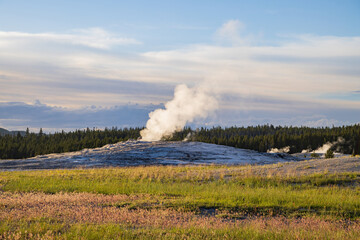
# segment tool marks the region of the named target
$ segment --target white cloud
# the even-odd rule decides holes
[[[139,41],[131,38],[123,38],[115,36],[101,28],[91,28],[87,29],[83,29],[73,30],[72,33],[63,34],[57,33],[36,33],[14,32],[8,32],[0,31],[0,45],[4,46],[9,45],[14,43],[21,43],[25,44],[30,41],[34,42],[38,42],[40,41],[44,43],[50,42],[70,44],[87,46],[88,47],[102,49],[109,49],[114,46],[121,45],[138,44],[142,44]]]
[[[148,52],[143,55],[152,60],[153,64],[161,65],[164,69],[172,69],[171,74],[175,74],[176,70],[192,72],[192,77],[203,78],[215,85],[218,90],[222,92],[243,95],[262,95],[285,99],[313,101],[325,103],[325,99],[318,98],[318,93],[335,93],[341,91],[346,92],[360,88],[359,75],[346,74],[346,72],[357,72],[360,56],[360,51],[350,51],[360,47],[360,41],[356,38],[338,38],[334,41],[326,42],[322,48],[321,38],[315,38],[317,54],[313,53],[314,46],[297,39],[293,39],[298,43],[294,44],[287,43],[276,47],[262,46],[242,46],[226,47],[206,45],[194,46],[177,50],[158,52]],[[349,103],[347,105],[359,107],[359,103]],[[349,44],[354,45],[347,50],[344,46]],[[337,100],[335,104],[342,104],[346,103]],[[186,82],[187,78],[176,78]]]
[[[244,42],[244,38],[240,36],[242,31],[245,27],[246,26],[244,24],[238,20],[229,20],[229,21],[223,24],[216,32],[215,36],[218,41],[228,43],[235,45],[243,44]]]
[[[42,128],[46,131],[58,131],[62,129],[72,130],[77,129],[97,127],[102,128],[114,126],[131,127],[140,127],[146,124],[148,112],[149,112],[161,106],[149,105],[127,104],[125,105],[109,107],[108,108],[86,107],[75,109],[70,109],[61,107],[51,106],[44,104],[28,104],[20,102],[4,103],[0,102],[0,126],[12,130],[24,130],[29,126],[31,130]]]
[[[311,127],[321,127],[326,126],[330,127],[334,126],[338,126],[351,124],[354,122],[346,121],[342,121],[334,119],[320,118],[320,119],[309,121],[304,121],[303,125]]]
[[[328,94],[335,95],[340,92],[345,93],[359,90],[360,37],[343,37],[306,35],[285,37],[276,45],[251,45],[242,31],[243,24],[236,20],[231,20],[223,25],[216,33],[222,40],[226,39],[233,45],[202,44],[185,46],[181,48],[164,51],[150,51],[128,54],[118,49],[106,50],[122,44],[137,44],[136,40],[117,37],[101,29],[76,30],[70,34],[48,33],[37,34],[13,32],[0,32],[0,101],[21,101],[30,103],[38,99],[47,104],[72,107],[78,107],[95,104],[109,106],[128,102],[151,103],[158,104],[171,98],[172,92],[167,90],[180,83],[192,86],[201,83],[215,91],[220,101],[220,109],[225,109],[231,112],[274,111],[273,119],[277,119],[275,114],[289,112],[307,115],[305,108],[311,115],[329,108],[359,110],[360,105],[359,101],[323,97]],[[301,118],[301,122],[313,126],[344,122],[336,117],[327,117],[328,111],[320,118],[307,120]],[[129,82],[136,82],[141,91],[137,93],[129,90]],[[166,86],[167,91],[161,94],[155,91],[158,86]],[[86,87],[90,78],[92,87]],[[148,83],[144,87],[140,87],[141,83]],[[271,117],[258,120],[268,121]],[[110,81],[117,83],[114,88]]]
[[[273,52],[279,48],[275,47],[266,48],[265,54],[276,54],[281,56],[285,56],[306,57],[318,58],[331,57],[343,57],[360,56],[360,36],[352,37],[326,36],[320,36],[305,34],[306,35],[290,36],[287,40],[282,46],[280,52]]]

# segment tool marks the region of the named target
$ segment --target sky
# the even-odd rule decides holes
[[[207,89],[218,101],[218,108],[205,119],[198,119],[190,126],[245,126],[263,124],[321,127],[355,124],[360,122],[360,0],[276,1],[229,1],[201,1],[135,1],[82,1],[37,1],[0,0],[0,127],[12,130],[23,130],[29,127],[32,131],[44,130],[50,132],[95,127],[100,128],[116,126],[121,127],[145,126],[149,112],[162,107],[173,97],[175,87],[180,84]]]

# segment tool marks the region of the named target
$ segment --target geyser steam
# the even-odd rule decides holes
[[[217,100],[212,96],[203,88],[199,87],[189,88],[184,84],[176,86],[174,93],[174,98],[165,104],[165,109],[157,109],[149,114],[150,119],[147,121],[146,128],[140,132],[141,140],[146,141],[158,141],[165,137],[171,136],[174,132],[182,130],[186,123],[194,121],[197,118],[203,118],[207,117],[209,113],[217,108]]]

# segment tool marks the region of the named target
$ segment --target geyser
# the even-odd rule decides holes
[[[157,109],[149,114],[149,120],[147,121],[146,128],[140,132],[142,142],[143,141],[158,141],[165,137],[170,137],[175,131],[181,131],[186,124],[192,122],[198,118],[206,118],[208,114],[216,109],[218,105],[216,99],[208,92],[204,88],[200,87],[189,88],[183,84],[177,86],[174,91],[174,98],[165,104],[165,109]]]

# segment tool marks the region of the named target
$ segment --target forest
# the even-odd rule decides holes
[[[241,127],[234,127],[224,128],[218,127],[208,128],[202,128],[194,130],[186,128],[181,132],[176,133],[171,140],[180,140],[186,137],[193,141],[203,142],[223,145],[265,152],[273,148],[279,148],[290,147],[289,153],[296,153],[305,150],[311,151],[319,148],[328,142],[333,143],[332,150],[343,153],[356,155],[360,153],[360,124],[355,125],[329,128],[329,127],[316,128],[306,127],[287,127],[268,125]]]
[[[336,143],[331,147],[335,151],[355,155],[360,154],[360,124],[350,126],[314,128],[306,127],[287,127],[268,125],[241,127],[230,127],[226,128],[218,127],[193,129],[186,127],[181,131],[176,133],[171,137],[163,140],[175,141],[187,139],[191,141],[196,141],[223,145],[265,152],[273,148],[279,148],[290,147],[290,153],[300,152],[303,150],[314,150],[320,147],[327,142]],[[77,130],[69,132],[59,132],[51,134],[44,134],[41,128],[38,133],[32,133],[27,129],[26,134],[8,135],[0,136],[0,159],[18,159],[32,157],[43,154],[67,152],[80,150],[86,148],[91,148],[100,147],[104,145],[132,139],[139,139],[142,128],[114,128],[101,130],[97,129],[91,129]]]
[[[46,134],[40,129],[39,133],[30,133],[28,128],[24,136],[19,133],[16,135],[10,135],[0,136],[0,159],[16,159],[32,157],[38,155],[76,151],[86,148],[94,148],[121,141],[125,141],[131,139],[135,139],[139,138],[141,128],[127,128],[119,129],[114,127],[110,129],[106,128],[104,130],[94,129],[77,130],[69,132],[59,132],[52,134]]]

